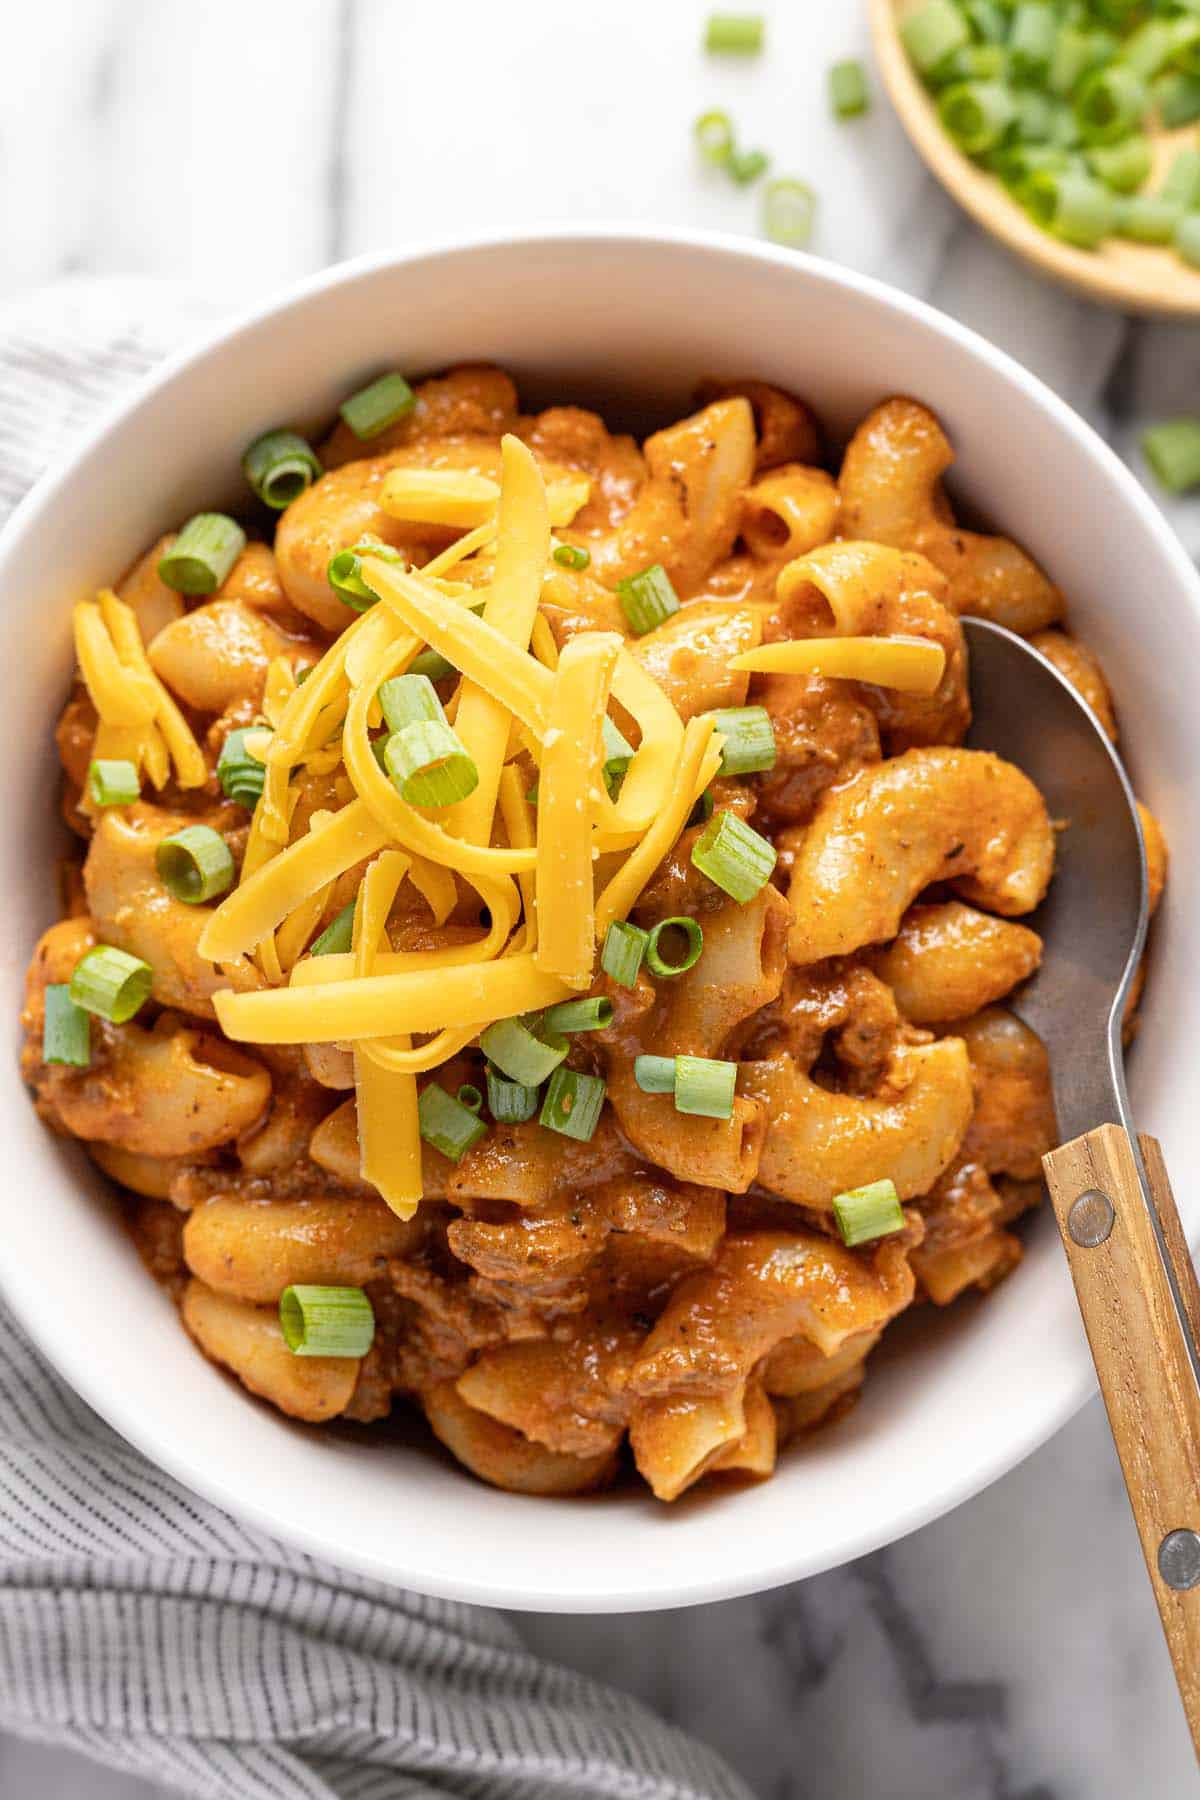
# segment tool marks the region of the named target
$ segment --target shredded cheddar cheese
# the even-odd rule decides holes
[[[766,672],[809,673],[828,678],[851,679],[921,695],[935,694],[945,670],[945,649],[933,640],[902,635],[817,638],[766,644],[733,657],[730,665],[733,669]]]

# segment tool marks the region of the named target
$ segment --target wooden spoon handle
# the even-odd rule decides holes
[[[1107,1124],[1046,1155],[1044,1167],[1193,1742],[1200,1758],[1200,1384],[1194,1359],[1200,1336],[1200,1293],[1157,1141],[1139,1137],[1148,1190],[1145,1196],[1132,1142],[1124,1129]]]

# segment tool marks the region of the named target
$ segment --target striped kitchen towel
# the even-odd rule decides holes
[[[327,1567],[237,1522],[156,1470],[65,1386],[0,1306],[0,1728],[65,1745],[180,1792],[210,1800],[413,1800],[446,1795],[511,1800],[749,1800],[748,1792],[711,1753],[628,1698],[528,1655],[507,1622],[488,1610],[418,1596]],[[76,281],[0,309],[0,518],[107,403],[169,348],[220,314],[173,288],[148,281]]]

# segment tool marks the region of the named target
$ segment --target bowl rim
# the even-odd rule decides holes
[[[268,1507],[244,1498],[232,1477],[189,1457],[186,1439],[163,1442],[82,1350],[56,1341],[53,1310],[44,1309],[0,1233],[0,1290],[29,1336],[60,1375],[127,1442],[192,1491],[263,1531],[337,1567],[446,1598],[529,1611],[581,1612],[659,1610],[726,1599],[783,1585],[856,1559],[941,1517],[1010,1471],[1066,1424],[1096,1390],[1095,1374],[1081,1338],[1078,1365],[1058,1404],[1018,1415],[1018,1428],[998,1436],[996,1450],[957,1480],[945,1475],[900,1514],[886,1509],[868,1526],[829,1540],[819,1551],[788,1547],[765,1558],[753,1573],[725,1574],[717,1557],[707,1578],[688,1578],[667,1596],[632,1586],[598,1596],[591,1588],[510,1588],[502,1577],[482,1580],[426,1577],[408,1544],[400,1540],[394,1557],[378,1557],[325,1534],[281,1523]],[[1025,394],[1072,442],[1076,451],[1109,477],[1158,545],[1182,588],[1190,589],[1200,611],[1200,577],[1165,518],[1128,467],[1090,425],[1037,376],[968,327],[881,280],[807,255],[719,232],[600,223],[583,228],[572,225],[520,226],[426,240],[401,251],[382,251],[330,266],[231,316],[162,361],[104,413],[67,456],[43,474],[0,530],[0,592],[14,553],[109,434],[131,422],[149,399],[224,346],[320,294],[354,285],[386,270],[493,250],[647,247],[727,258],[753,266],[776,266],[833,291],[851,291],[886,312],[901,315],[919,329],[953,343]]]

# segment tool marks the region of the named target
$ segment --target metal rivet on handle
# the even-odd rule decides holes
[[[1200,1535],[1190,1529],[1176,1529],[1167,1534],[1160,1543],[1157,1560],[1160,1573],[1167,1585],[1177,1591],[1188,1590],[1200,1583]]]
[[[1090,1189],[1081,1194],[1073,1203],[1068,1213],[1067,1224],[1071,1239],[1081,1247],[1092,1248],[1099,1246],[1108,1238],[1115,1222],[1115,1210],[1109,1197],[1098,1189]]]

